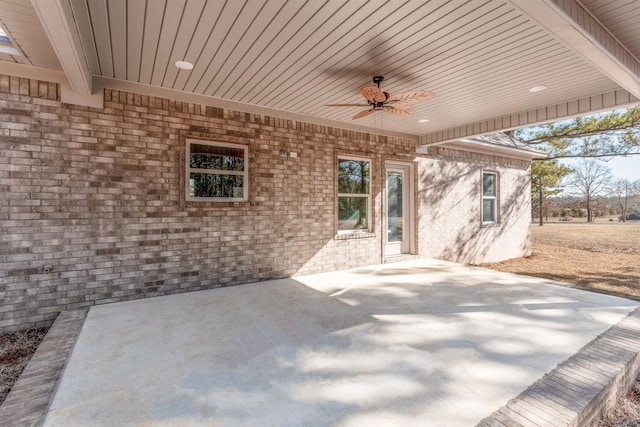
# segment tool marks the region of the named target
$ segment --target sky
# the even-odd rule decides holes
[[[602,158],[598,159],[611,169],[612,174],[615,179],[627,179],[632,182],[635,181],[640,180],[640,154],[624,156],[618,156],[607,158]],[[559,159],[559,163],[568,165],[569,166],[575,166],[582,159],[571,158],[566,159]],[[603,116],[611,112],[607,111],[596,114],[586,115],[582,117]],[[534,130],[538,128],[537,126],[530,127],[523,130]],[[562,120],[556,123],[567,123],[571,120]],[[612,111],[624,112],[627,109],[617,109]]]
[[[612,175],[616,178],[627,179],[631,181],[640,180],[640,155],[633,155],[629,156],[616,156],[607,161],[602,162],[611,169]],[[567,166],[572,166],[579,162],[579,159],[561,159],[560,162],[569,165]]]

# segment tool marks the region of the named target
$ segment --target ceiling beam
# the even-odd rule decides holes
[[[2,61],[2,74],[5,74],[20,77],[60,84],[60,102],[96,108],[104,108],[104,92],[102,87],[99,83],[93,85],[94,93],[90,95],[80,95],[71,88],[66,76],[62,71],[37,67],[30,65]]]
[[[596,113],[629,106],[639,104],[640,100],[625,90],[607,92],[582,98],[577,100],[563,102],[508,115],[488,119],[443,130],[420,136],[419,146],[425,146],[436,145],[481,135],[526,127],[584,115]]]
[[[640,99],[640,61],[631,53],[627,47],[578,0],[510,0],[513,4],[581,56],[596,68],[634,96]]]
[[[91,96],[92,92],[92,76],[86,60],[69,0],[31,0],[34,8],[39,19],[62,67],[70,87],[75,94],[82,97]]]

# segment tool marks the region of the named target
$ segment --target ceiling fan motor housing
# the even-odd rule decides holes
[[[368,103],[372,106],[374,111],[384,110],[384,107],[385,103],[389,97],[389,94],[386,92],[381,92],[384,94],[385,98],[386,99],[382,100],[375,99],[374,102],[368,101]],[[378,89],[380,87],[380,83],[384,80],[384,76],[374,76],[373,78],[373,82],[377,85]]]
[[[425,91],[415,90],[396,94],[392,97],[386,92],[380,90],[380,83],[384,80],[384,76],[374,76],[373,79],[375,86],[366,86],[361,89],[361,94],[366,100],[367,104],[329,104],[326,106],[338,106],[342,107],[363,106],[369,107],[369,109],[361,111],[352,118],[354,120],[369,116],[375,111],[383,111],[390,114],[401,116],[411,115],[413,112],[413,108],[410,104],[419,102],[433,98],[435,94]]]

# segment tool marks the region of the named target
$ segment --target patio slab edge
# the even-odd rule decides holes
[[[628,390],[640,372],[640,308],[636,308],[633,312],[589,343],[579,351],[498,410],[481,421],[476,427],[492,427],[593,426],[614,407],[619,397]]]
[[[0,418],[3,426],[40,426],[44,420],[71,352],[76,342],[88,313],[88,309],[82,309],[61,312],[56,319],[5,400],[0,407]]]

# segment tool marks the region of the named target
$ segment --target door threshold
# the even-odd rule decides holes
[[[384,265],[385,264],[400,262],[418,259],[419,257],[418,255],[410,254],[400,254],[398,255],[386,256],[383,261]]]

